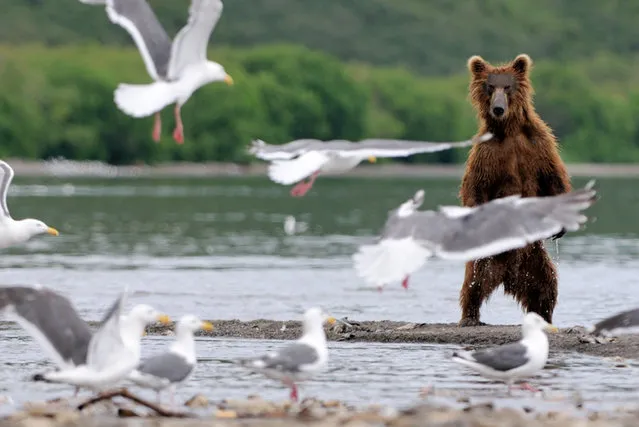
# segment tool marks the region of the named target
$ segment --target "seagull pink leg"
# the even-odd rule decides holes
[[[296,402],[298,401],[298,391],[297,386],[293,383],[291,383],[291,390],[290,397],[291,401]]]
[[[408,289],[408,286],[409,276],[406,276],[403,280],[401,285],[404,289]]]
[[[305,182],[301,182],[296,185],[292,189],[290,194],[294,197],[301,197],[305,195],[312,187],[314,182],[319,174],[319,171],[315,171],[310,177],[309,181]]]
[[[183,144],[184,142],[183,123],[181,118],[180,105],[176,103],[174,112],[176,124],[176,126],[173,133],[173,137],[175,141],[179,144]]]
[[[527,390],[533,392],[539,392],[540,390],[535,388],[529,384],[525,382],[521,384],[520,387],[523,390]]]
[[[161,131],[161,119],[160,112],[156,112],[154,116],[154,123],[153,128],[152,137],[155,142],[159,142],[160,141]]]

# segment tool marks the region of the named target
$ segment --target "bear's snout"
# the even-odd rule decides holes
[[[507,112],[508,105],[508,101],[507,96],[503,88],[496,88],[491,98],[490,112],[492,116],[498,119],[503,119]]]

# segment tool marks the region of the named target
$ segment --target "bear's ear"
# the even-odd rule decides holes
[[[479,75],[483,73],[487,68],[487,63],[480,56],[477,55],[470,57],[467,64],[470,71],[473,75]]]
[[[532,60],[528,55],[524,54],[519,54],[515,59],[512,64],[514,71],[520,74],[524,75],[528,74],[529,71],[532,65]]]

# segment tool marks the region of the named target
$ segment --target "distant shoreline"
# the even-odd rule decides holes
[[[189,163],[185,162],[157,164],[152,166],[146,165],[114,166],[95,161],[70,161],[64,160],[38,161],[15,159],[5,159],[13,168],[17,177],[45,177],[49,176],[68,177],[101,177],[105,178],[148,177],[162,178],[171,177],[245,177],[266,175],[267,164],[261,163],[242,165],[231,163]],[[393,178],[413,177],[438,178],[457,178],[462,176],[465,165],[430,165],[382,164],[380,165],[361,165],[343,176],[358,177]],[[567,164],[569,174],[573,177],[639,177],[639,163],[635,164]]]

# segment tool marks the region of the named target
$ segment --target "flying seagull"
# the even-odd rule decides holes
[[[7,204],[7,196],[8,190],[14,176],[14,172],[10,165],[4,161],[0,161],[0,200],[1,204],[0,221],[0,248],[4,248],[23,243],[35,236],[41,234],[48,234],[58,236],[59,232],[55,229],[46,225],[45,223],[39,220],[29,218],[15,221],[11,216]]]
[[[469,352],[461,351],[453,353],[452,360],[476,371],[481,375],[487,378],[507,382],[509,395],[514,381],[528,377],[543,369],[548,358],[549,344],[544,329],[553,332],[559,331],[556,327],[547,323],[543,318],[534,312],[530,312],[525,315],[522,325],[522,339],[517,342],[503,345],[496,347]],[[527,383],[523,383],[520,387],[534,392],[539,391]]]
[[[7,317],[16,321],[42,348],[56,364],[60,370],[34,376],[35,380],[67,383],[76,386],[76,395],[79,387],[99,389],[117,381],[122,374],[135,359],[139,360],[139,342],[146,324],[158,320],[164,323],[168,323],[169,318],[146,305],[136,305],[123,322],[121,313],[124,300],[124,293],[117,299],[104,318],[98,330],[93,334],[86,322],[81,319],[67,298],[45,287],[8,286],[0,288],[0,309]],[[125,337],[132,343],[136,339],[127,337],[137,335],[137,348],[121,345]],[[130,370],[135,369],[136,362]]]
[[[208,322],[204,322],[192,315],[185,315],[178,322],[176,326],[176,339],[166,352],[152,356],[144,361],[127,378],[142,387],[153,389],[157,394],[158,404],[160,400],[160,394],[163,389],[170,388],[171,402],[173,406],[175,387],[179,384],[186,381],[191,374],[196,363],[194,332],[200,329],[207,331],[213,330],[213,325]]]
[[[597,198],[593,180],[581,189],[555,196],[523,198],[517,195],[497,199],[475,207],[440,206],[438,211],[416,211],[424,200],[424,191],[420,190],[410,199],[390,213],[380,237],[375,244],[361,246],[353,256],[354,267],[358,275],[371,285],[382,286],[392,281],[403,280],[416,271],[432,256],[448,260],[467,261],[493,256],[512,249],[521,248],[536,241],[548,238],[562,231],[576,231],[588,218],[580,212],[593,204]]]
[[[303,337],[277,351],[269,353],[263,356],[252,358],[241,359],[235,362],[253,371],[261,373],[269,378],[280,381],[291,389],[290,398],[293,402],[298,400],[298,392],[296,383],[306,380],[325,368],[328,362],[328,352],[323,324],[326,320],[330,325],[336,322],[336,318],[326,316],[320,308],[311,308],[305,312],[303,320]]]
[[[635,333],[639,332],[639,309],[632,309],[617,314],[604,319],[597,323],[588,330],[592,335],[599,335],[608,337]]]
[[[120,84],[114,94],[115,103],[125,113],[136,118],[154,115],[153,140],[160,141],[161,125],[160,110],[171,104],[175,104],[174,114],[176,123],[173,137],[178,144],[182,144],[184,140],[183,125],[180,112],[181,108],[196,90],[210,82],[223,81],[230,85],[234,83],[221,64],[207,60],[208,40],[222,13],[223,5],[221,0],[191,0],[188,22],[178,33],[172,42],[146,0],[79,0],[84,3],[106,5],[106,12],[112,22],[124,28],[132,37],[144,61],[147,71],[154,83],[144,85]]]
[[[311,139],[302,139],[279,145],[268,144],[261,140],[254,140],[249,148],[249,153],[260,159],[271,162],[268,171],[269,178],[276,183],[287,185],[299,182],[292,190],[291,195],[295,197],[302,197],[312,188],[313,184],[320,173],[344,173],[354,168],[360,163],[367,159],[371,162],[375,162],[377,158],[408,157],[416,154],[436,152],[454,148],[466,147],[479,142],[484,142],[492,138],[492,134],[487,133],[479,137],[464,141],[456,142],[428,142],[381,139],[368,139],[358,142],[352,142],[344,140],[323,141]],[[310,176],[308,182],[300,182]]]

